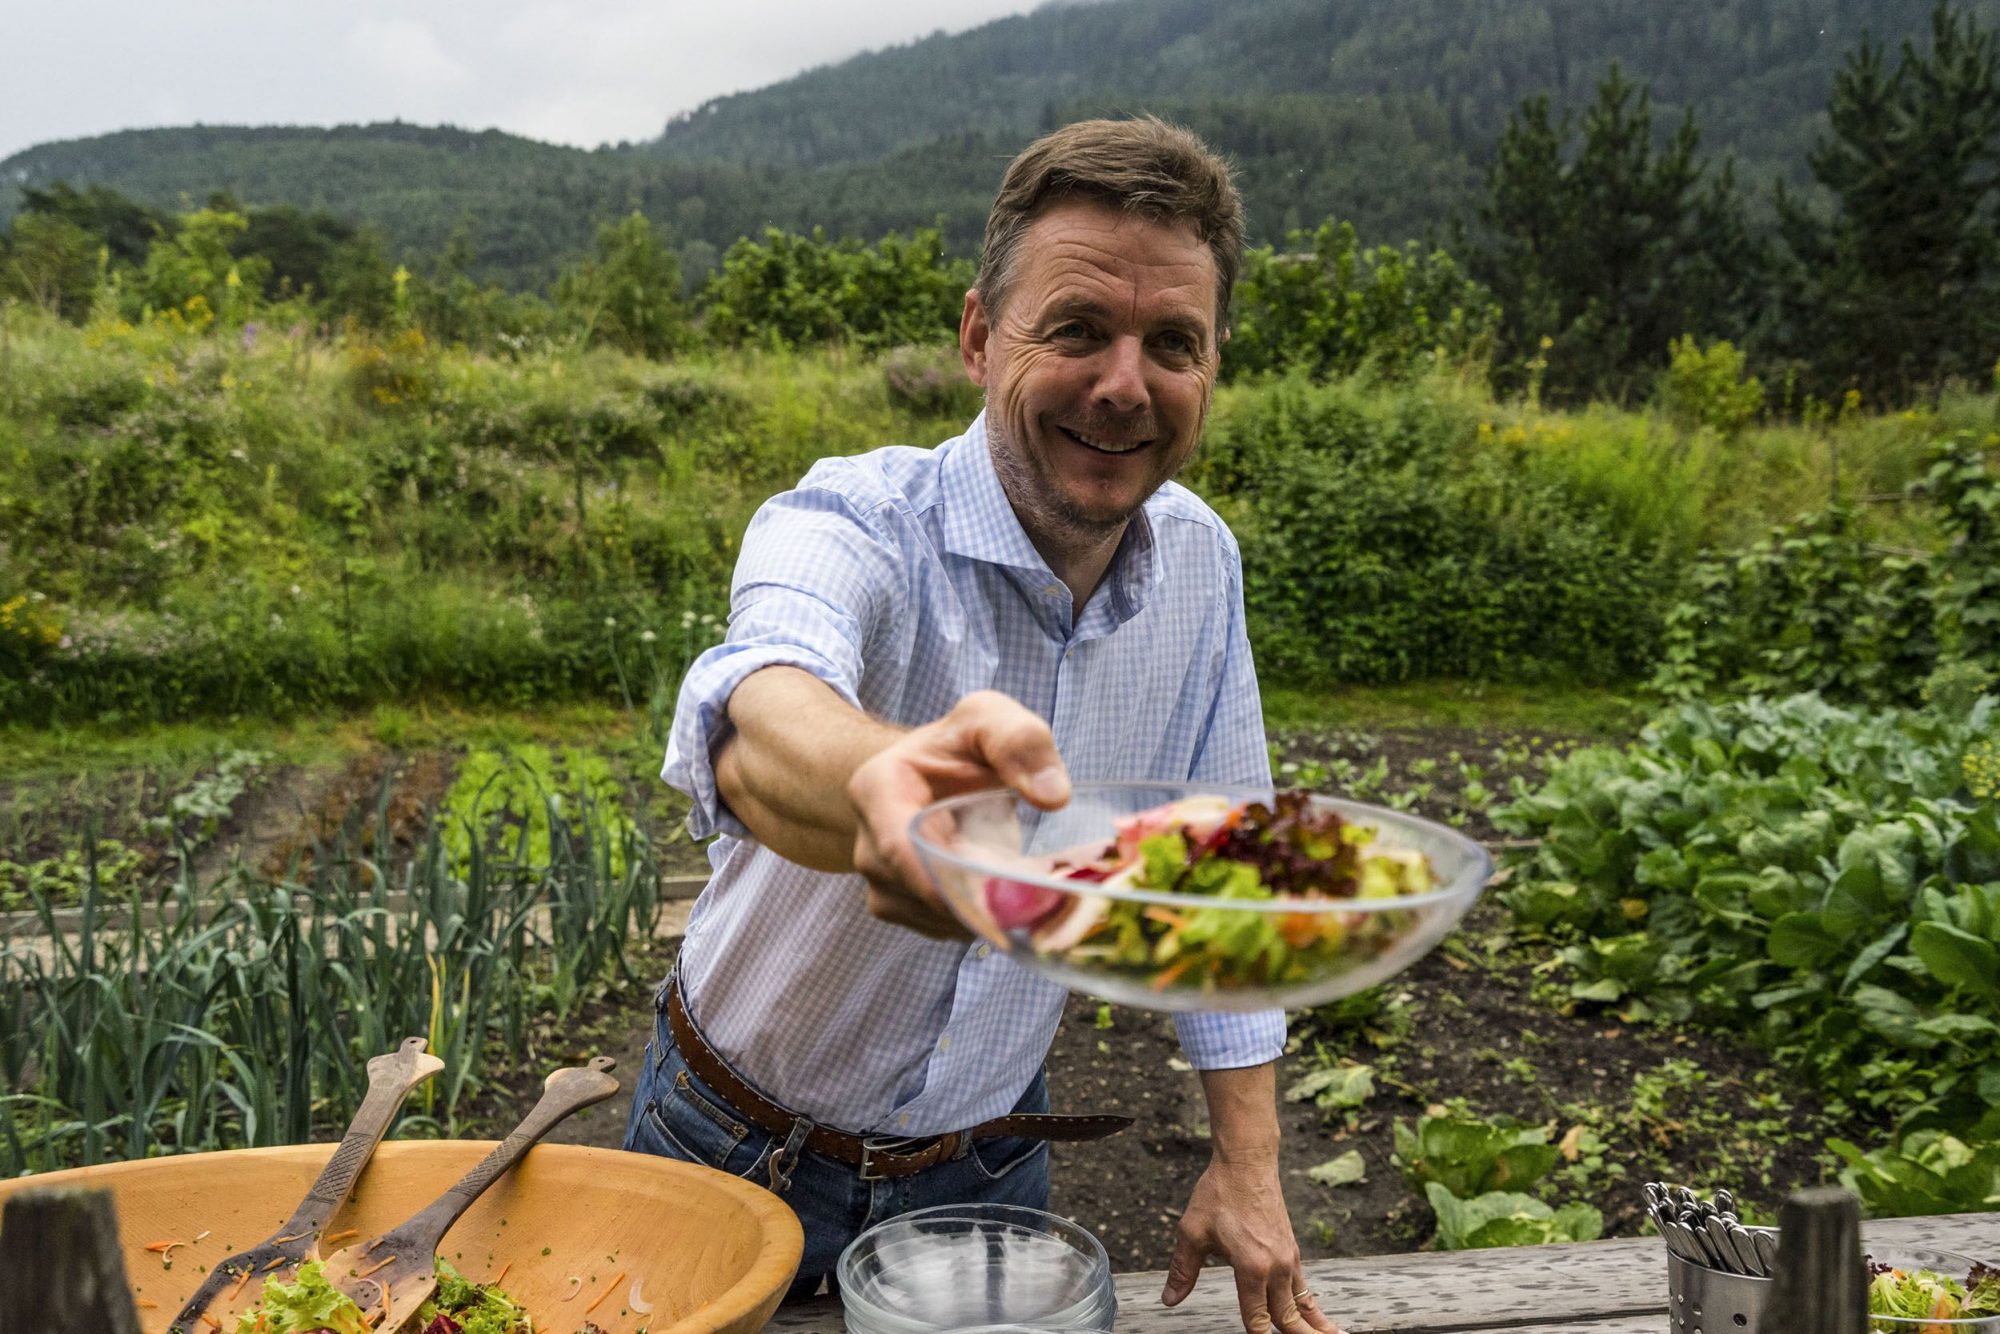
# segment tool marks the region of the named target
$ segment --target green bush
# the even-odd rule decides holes
[[[1500,312],[1487,290],[1464,274],[1446,252],[1418,247],[1362,249],[1352,225],[1328,220],[1313,234],[1290,232],[1282,254],[1272,247],[1250,250],[1233,296],[1230,338],[1223,357],[1224,375],[1234,378],[1274,372],[1300,372],[1316,378],[1351,375],[1366,370],[1394,378],[1437,368],[1484,367]]]
[[[1764,389],[1758,378],[1744,376],[1745,356],[1726,339],[1704,350],[1691,334],[1671,343],[1671,361],[1659,385],[1658,398],[1663,411],[1683,430],[1706,428],[1727,439],[1737,437],[1764,408]]]
[[[1636,673],[1651,659],[1668,574],[1654,554],[1631,542],[1589,506],[1479,448],[1470,412],[1427,388],[1372,394],[1352,384],[1314,387],[1292,378],[1253,396],[1236,396],[1212,427],[1208,452],[1189,477],[1213,497],[1236,531],[1244,552],[1247,609],[1261,670],[1274,679],[1302,683],[1398,681],[1432,677],[1523,680],[1556,677],[1614,680]]]

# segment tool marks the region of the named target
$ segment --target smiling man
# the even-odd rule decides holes
[[[986,404],[965,434],[931,449],[897,447],[820,463],[752,520],[735,573],[728,639],[695,662],[683,686],[663,773],[693,798],[692,833],[720,834],[674,975],[660,989],[654,1042],[635,1099],[626,1147],[698,1161],[770,1185],[801,1215],[807,1244],[794,1296],[815,1291],[848,1241],[882,1219],[920,1207],[975,1200],[1045,1206],[1049,1139],[1091,1139],[1122,1127],[1116,1118],[1049,1115],[1042,1066],[1064,1005],[1060,987],[967,940],[929,885],[906,838],[911,816],[940,796],[1006,784],[1048,810],[1065,804],[1072,779],[1268,784],[1268,758],[1246,634],[1237,546],[1220,518],[1172,479],[1197,446],[1210,404],[1243,237],[1242,207],[1224,164],[1187,132],[1146,119],[1076,123],[1033,144],[1010,165],[988,222],[982,266],[961,318],[961,355]],[[1213,1155],[1182,1217],[1163,1300],[1178,1303],[1210,1256],[1230,1264],[1246,1330],[1332,1330],[1306,1288],[1278,1177],[1275,1061],[1285,1044],[1282,1014],[1182,1016],[1178,1033],[1210,1105]]]

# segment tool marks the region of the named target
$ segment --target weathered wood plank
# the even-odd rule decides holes
[[[1658,1239],[1626,1239],[1583,1244],[1469,1252],[1408,1254],[1312,1261],[1305,1270],[1325,1312],[1350,1334],[1468,1334],[1512,1330],[1543,1334],[1657,1334],[1666,1329],[1666,1254]],[[1229,1274],[1211,1267],[1180,1307],[1169,1310],[1158,1305],[1164,1272],[1128,1273],[1117,1277],[1120,1334],[1240,1334],[1242,1327]],[[2000,1244],[2000,1213],[1872,1222],[1863,1225],[1863,1242],[1953,1250],[1989,1259]],[[837,1297],[782,1307],[768,1328],[800,1334],[835,1334],[843,1328]]]
[[[1769,1305],[1758,1325],[1771,1325],[1771,1334],[1866,1334],[1867,1285],[1860,1240],[1860,1201],[1855,1195],[1833,1186],[1797,1191],[1785,1202],[1780,1215],[1781,1239]]]
[[[124,1265],[115,1210],[108,1190],[23,1190],[10,1197],[4,1211],[8,1247],[0,1256],[0,1329],[9,1334],[140,1334],[137,1316]]]

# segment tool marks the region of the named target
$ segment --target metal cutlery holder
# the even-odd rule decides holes
[[[1755,1334],[1773,1285],[1772,1279],[1724,1272],[1696,1264],[1669,1251],[1668,1259],[1669,1312],[1673,1334]]]

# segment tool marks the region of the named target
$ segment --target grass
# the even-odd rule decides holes
[[[480,707],[447,700],[414,700],[352,712],[303,716],[280,723],[260,720],[158,724],[146,726],[87,724],[42,728],[17,725],[0,728],[0,780],[67,778],[145,770],[187,773],[229,746],[266,751],[275,765],[331,768],[376,745],[408,750],[461,746],[543,744],[591,745],[608,752],[636,776],[657,772],[660,748],[648,735],[644,720],[613,703],[583,701],[531,709]],[[1308,692],[1273,686],[1264,692],[1265,723],[1273,730],[1315,727],[1375,729],[1456,728],[1612,737],[1631,734],[1647,712],[1631,695],[1602,688],[1494,685],[1460,682],[1427,683]]]
[[[1614,739],[1633,735],[1650,710],[1632,694],[1600,687],[1503,685],[1455,681],[1438,681],[1378,687],[1347,687],[1320,692],[1269,686],[1264,692],[1265,725],[1273,731],[1304,728],[1389,729],[1459,728],[1468,730],[1541,732]]]

